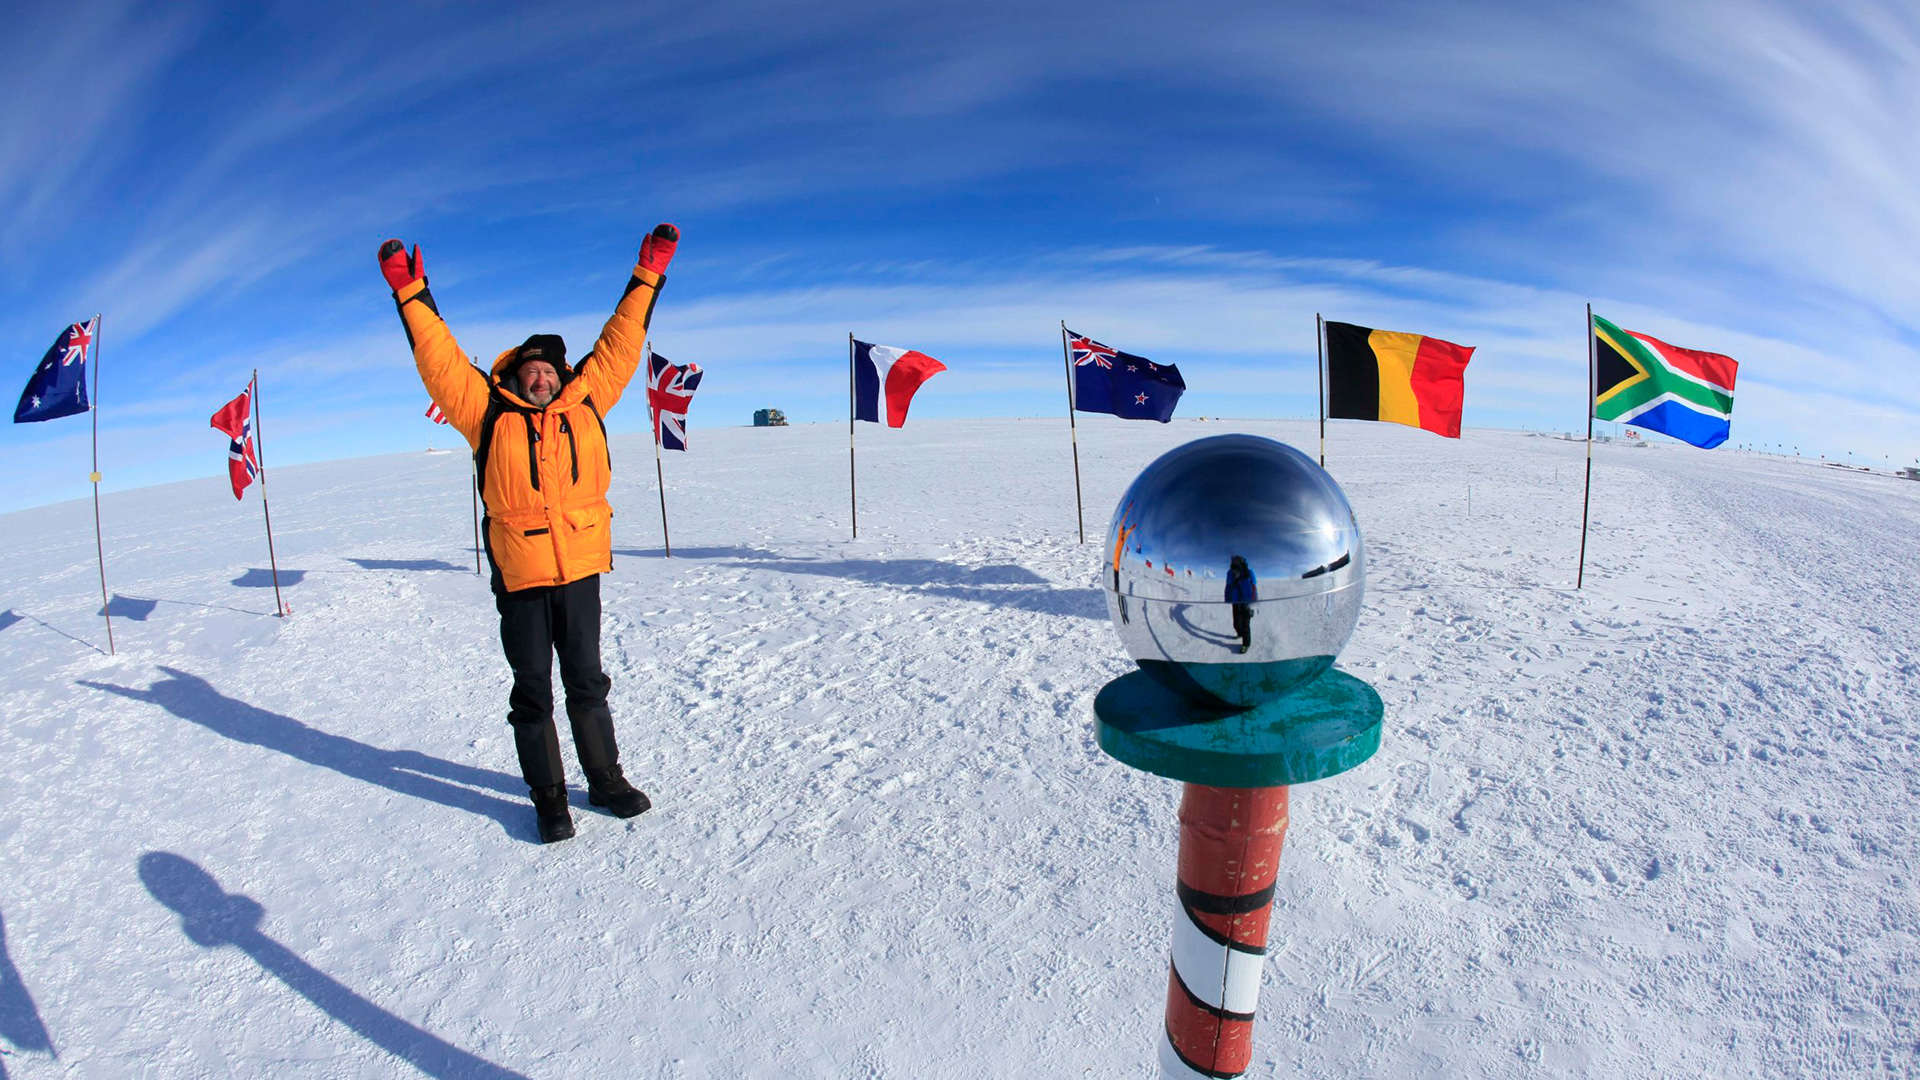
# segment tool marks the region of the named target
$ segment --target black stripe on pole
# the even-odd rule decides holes
[[[1237,1012],[1212,1005],[1202,999],[1188,986],[1176,967],[1173,971],[1173,980],[1184,993],[1191,1004],[1200,1011],[1221,1019],[1245,1022],[1254,1022],[1257,1014]]]
[[[1176,882],[1177,896],[1183,904],[1195,911],[1213,915],[1237,915],[1256,911],[1269,905],[1274,898],[1275,886],[1271,883],[1265,888],[1249,894],[1229,897],[1206,892],[1193,888],[1183,882]]]
[[[1183,907],[1182,912],[1194,929],[1212,942],[1220,946],[1248,956],[1263,956],[1267,953],[1265,947],[1238,942],[1221,933],[1196,916],[1192,909]]]

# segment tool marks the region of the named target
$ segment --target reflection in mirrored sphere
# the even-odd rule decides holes
[[[1247,434],[1198,439],[1164,454],[1141,473],[1123,495],[1109,526],[1101,570],[1111,618],[1129,654],[1155,679],[1194,701],[1244,708],[1271,700],[1326,671],[1355,628],[1364,595],[1365,563],[1361,533],[1345,495],[1335,481],[1305,453],[1273,440]]]

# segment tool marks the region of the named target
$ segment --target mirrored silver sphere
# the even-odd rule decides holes
[[[1228,434],[1190,442],[1159,457],[1140,474],[1123,495],[1109,526],[1101,569],[1111,618],[1130,656],[1163,685],[1195,701],[1224,707],[1248,707],[1275,699],[1329,669],[1357,623],[1364,595],[1365,561],[1361,532],[1342,489],[1305,453],[1269,438]]]

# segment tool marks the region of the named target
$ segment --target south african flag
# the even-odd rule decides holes
[[[1597,315],[1592,319],[1596,358],[1594,417],[1657,431],[1701,448],[1714,448],[1729,438],[1737,362],[1725,355],[1676,347],[1642,333],[1624,330]]]

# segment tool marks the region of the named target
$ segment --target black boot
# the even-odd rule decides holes
[[[575,835],[575,829],[570,815],[567,791],[564,784],[532,788],[531,795],[537,815],[539,833],[542,843],[550,843],[571,838]]]
[[[621,766],[617,763],[602,769],[586,769],[589,785],[589,801],[591,805],[604,807],[617,817],[626,818],[637,816],[650,808],[651,802],[645,794],[632,786],[624,777]]]

